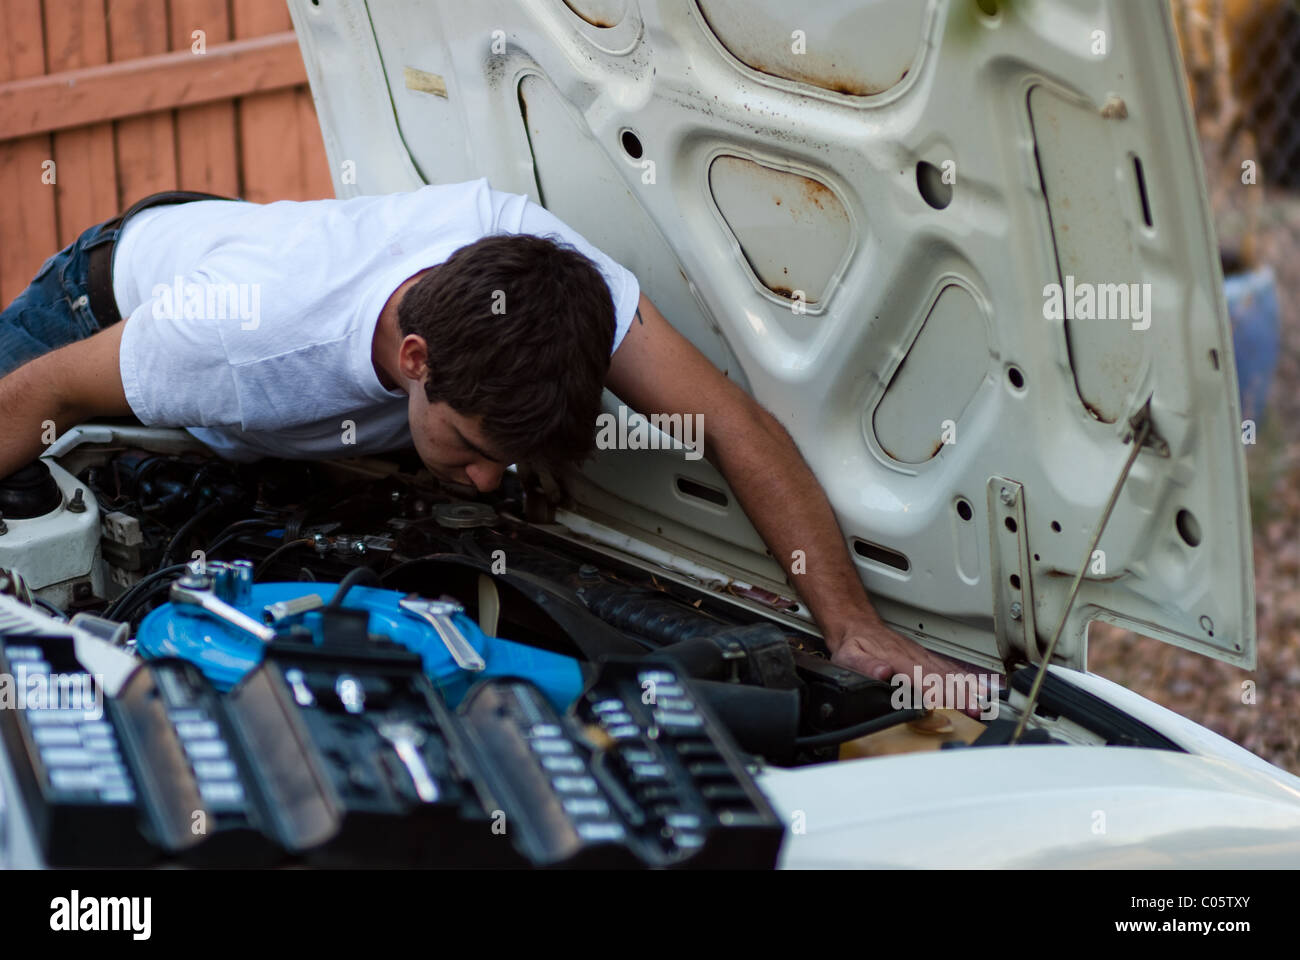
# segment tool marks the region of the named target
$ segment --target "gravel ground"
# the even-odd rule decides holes
[[[1097,622],[1090,627],[1088,668],[1209,728],[1291,772],[1300,773],[1300,441],[1300,198],[1257,187],[1213,192],[1220,243],[1235,246],[1244,227],[1240,214],[1229,205],[1240,199],[1240,189],[1265,190],[1256,235],[1260,262],[1271,264],[1277,276],[1282,347],[1266,418],[1259,425],[1258,443],[1245,447],[1251,494],[1258,637],[1257,668],[1253,673],[1211,660]],[[1243,703],[1243,681],[1255,683],[1255,703]]]

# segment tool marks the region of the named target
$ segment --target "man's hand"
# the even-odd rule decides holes
[[[904,674],[913,683],[913,667],[919,665],[923,674],[938,677],[975,675],[978,679],[976,689],[981,700],[989,695],[987,680],[982,673],[930,652],[918,644],[890,630],[883,622],[878,620],[850,628],[836,641],[828,638],[833,662],[887,683],[895,674]],[[980,704],[967,701],[962,709],[967,715],[978,718],[981,713]],[[962,689],[970,689],[964,683]]]

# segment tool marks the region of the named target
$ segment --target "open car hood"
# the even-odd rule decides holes
[[[865,583],[885,619],[933,648],[986,665],[1039,658],[1085,557],[1089,567],[1056,650],[1059,663],[1085,668],[1088,621],[1100,618],[1240,666],[1255,663],[1253,580],[1239,404],[1218,256],[1174,32],[1166,3],[1113,0],[855,0],[792,9],[777,0],[587,0],[467,3],[430,0],[290,0],[339,196],[392,192],[486,176],[495,188],[531,195],[632,271],[666,318],[787,426],[830,499]],[[566,482],[570,528],[649,545],[664,556],[790,597],[790,588],[717,471],[674,450],[607,451]],[[1146,407],[1152,434],[1121,490],[1096,554],[1087,547],[1130,450],[1130,420]]]

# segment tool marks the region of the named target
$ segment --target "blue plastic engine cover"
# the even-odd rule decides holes
[[[356,585],[348,592],[342,606],[369,612],[369,632],[382,635],[422,656],[424,669],[450,707],[456,707],[474,681],[491,677],[512,676],[528,679],[538,686],[557,709],[563,712],[582,690],[582,675],[577,661],[573,658],[484,634],[475,621],[463,614],[455,614],[455,623],[486,664],[486,670],[471,673],[458,667],[432,625],[398,607],[404,593]],[[226,691],[262,661],[262,642],[201,610],[166,603],[146,615],[137,634],[137,649],[146,658],[179,657],[195,663],[219,690]],[[261,623],[265,606],[315,594],[328,604],[338,585],[302,582],[253,584],[250,603],[237,608]],[[308,612],[297,621],[319,637],[320,613]]]

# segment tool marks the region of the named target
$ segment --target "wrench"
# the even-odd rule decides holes
[[[270,643],[277,635],[276,630],[261,623],[220,599],[212,592],[210,580],[202,577],[186,574],[173,583],[170,589],[170,599],[173,604],[198,607],[223,622],[253,636],[264,643]]]
[[[479,672],[487,668],[483,658],[472,646],[461,631],[456,627],[452,618],[453,614],[463,613],[463,607],[453,602],[425,600],[413,594],[399,601],[399,606],[407,612],[424,620],[433,627],[458,666],[466,671]]]
[[[425,737],[423,732],[411,722],[384,722],[377,726],[378,733],[391,744],[397,755],[408,771],[420,800],[426,803],[437,802],[439,795],[439,791],[419,751]]]

